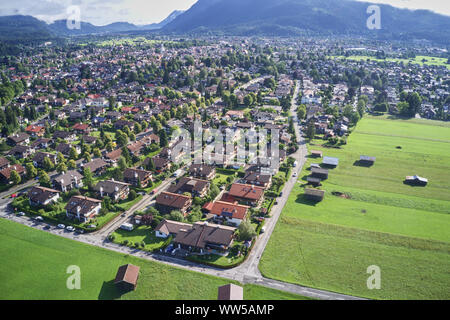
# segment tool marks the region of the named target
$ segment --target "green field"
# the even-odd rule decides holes
[[[232,281],[137,258],[96,247],[84,244],[21,225],[4,219],[0,219],[0,253],[2,260],[0,267],[0,299],[68,299],[73,300],[84,299],[88,300],[107,299],[206,300],[212,300],[217,299],[217,287],[231,282],[238,284]],[[118,267],[126,263],[130,263],[140,266],[140,274],[136,291],[122,294],[117,290],[113,283]],[[266,299],[306,299],[300,296],[263,287],[251,285],[244,285],[244,298],[257,300]],[[69,290],[66,286],[67,278],[71,275],[66,273],[67,267],[73,265],[79,266],[81,271],[81,290]]]
[[[423,65],[445,66],[450,70],[450,64],[446,64],[448,59],[444,58],[424,56],[417,56],[413,59],[388,58],[384,59],[379,59],[374,57],[368,56],[351,56],[347,57],[343,56],[334,56],[331,58],[345,59],[349,60],[358,61],[364,60],[364,61],[368,60],[380,62],[392,62],[408,64],[409,63]]]
[[[329,290],[372,298],[427,299],[448,299],[450,282],[450,154],[450,124],[419,119],[405,120],[366,116],[349,137],[348,144],[339,149],[322,147],[323,140],[312,140],[308,150],[322,150],[325,156],[334,156],[340,159],[338,168],[329,170],[329,179],[324,182],[321,188],[326,191],[325,199],[319,203],[310,202],[303,196],[309,165],[322,160],[309,158],[290,197],[261,261],[260,268],[263,274],[268,277]],[[382,289],[369,291],[366,286],[367,277],[366,270],[369,265],[379,265],[382,271]],[[428,178],[428,187],[414,187],[403,184],[404,176],[416,174]],[[358,166],[359,155],[375,156],[376,160],[374,167]],[[277,261],[285,261],[281,266]]]

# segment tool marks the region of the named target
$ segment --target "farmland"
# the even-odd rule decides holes
[[[386,299],[448,299],[450,258],[450,143],[450,127],[448,123],[416,119],[408,120],[366,116],[350,136],[347,144],[340,149],[322,147],[323,140],[312,140],[308,149],[323,151],[324,155],[340,158],[339,167],[329,170],[329,179],[324,182],[321,188],[326,191],[325,199],[319,203],[309,202],[303,195],[310,163],[321,163],[320,159],[309,158],[290,197],[261,261],[260,268],[264,276],[281,280],[364,297]],[[369,291],[366,286],[367,275],[366,270],[369,265],[379,265],[382,273],[382,289]],[[412,187],[403,183],[405,176],[415,174],[429,178],[428,187]],[[360,166],[357,161],[360,155],[377,157],[373,167]],[[285,261],[281,266],[277,261]]]
[[[413,59],[388,58],[384,59],[379,59],[374,57],[366,56],[352,56],[346,57],[342,56],[334,57],[335,58],[359,61],[363,60],[366,61],[368,60],[380,62],[394,62],[406,64],[410,63],[415,64],[422,65],[445,66],[450,70],[450,66],[447,62],[446,58],[433,57],[427,56],[417,56]]]
[[[217,287],[232,282],[227,280],[211,276],[164,265],[77,242],[1,219],[0,224],[0,240],[3,244],[0,248],[0,252],[3,262],[0,267],[0,299],[59,299],[78,300],[117,299],[200,300],[217,298]],[[141,267],[140,275],[136,291],[120,295],[113,283],[114,278],[119,266],[130,262]],[[244,299],[304,299],[303,297],[254,285],[244,285]],[[66,281],[69,275],[65,271],[69,265],[78,265],[81,270],[81,290],[67,290]]]

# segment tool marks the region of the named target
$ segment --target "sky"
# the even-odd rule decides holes
[[[81,21],[89,22],[95,25],[105,25],[114,22],[128,22],[136,24],[146,24],[163,21],[173,10],[187,10],[198,0],[0,0],[0,15],[11,15],[15,14],[30,15],[49,23],[59,19],[67,19],[71,13],[67,10],[72,6],[79,6]],[[390,4],[397,7],[415,9],[428,9],[443,14],[450,15],[450,0],[356,0],[366,2]]]

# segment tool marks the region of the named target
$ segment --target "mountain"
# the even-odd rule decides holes
[[[423,10],[398,9],[388,5],[377,4],[381,10],[381,30],[368,30],[366,23],[370,15],[366,11],[370,4],[352,0],[198,0],[192,7],[165,26],[162,30],[167,33],[211,33],[247,36],[258,35],[290,36],[310,34],[333,35],[347,35],[364,36],[388,39],[426,39],[438,41],[449,44],[450,40],[450,17]]]
[[[13,15],[11,16],[6,16],[0,17],[0,40],[7,41],[16,41],[19,39],[25,41],[44,41],[53,37],[45,22],[39,20],[31,16]]]
[[[80,29],[68,29],[66,20],[58,20],[48,24],[31,16],[14,15],[12,16],[0,16],[0,40],[5,41],[44,41],[60,37],[83,35],[122,32],[152,30],[159,29],[171,22],[177,17],[185,11],[173,11],[168,17],[159,23],[155,23],[147,25],[136,25],[126,22],[117,22],[102,26],[96,26],[87,22],[80,22]]]

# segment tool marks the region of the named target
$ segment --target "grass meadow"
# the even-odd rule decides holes
[[[450,123],[416,119],[408,120],[365,116],[350,136],[347,144],[340,149],[322,147],[323,140],[313,140],[308,147],[309,150],[320,150],[327,156],[339,157],[340,161],[337,168],[329,170],[329,177],[320,188],[326,191],[325,199],[319,203],[309,202],[303,195],[310,163],[321,163],[320,159],[309,158],[291,195],[262,258],[260,270],[267,277],[348,294],[381,299],[449,299],[450,275],[450,157]],[[379,265],[382,273],[382,288],[378,290],[368,290],[366,284],[368,276],[366,270],[369,265]],[[403,183],[406,176],[416,174],[430,179],[427,187],[412,187]],[[374,156],[377,160],[372,167],[360,166],[358,162],[360,155]]]
[[[217,287],[230,283],[240,284],[233,281],[141,259],[81,243],[24,226],[4,219],[0,219],[0,253],[2,260],[0,267],[0,300],[16,299],[29,300],[108,300],[112,299],[137,300],[145,299],[158,300],[217,300]],[[118,267],[127,263],[135,264],[141,268],[136,291],[125,293],[119,292],[113,283]],[[244,285],[244,299],[262,300],[267,299],[306,299],[299,296],[259,286]],[[81,290],[69,290],[66,286],[67,278],[71,275],[66,273],[67,267],[73,265],[79,266],[81,271]]]

